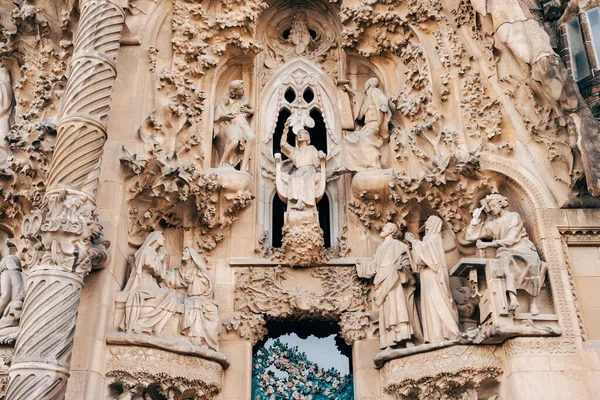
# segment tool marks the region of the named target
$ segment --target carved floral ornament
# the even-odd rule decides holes
[[[291,319],[295,320],[312,319],[338,322],[341,329],[340,335],[348,344],[368,337],[370,324],[368,314],[368,286],[357,278],[355,268],[343,267],[322,267],[313,269],[310,273],[311,279],[316,285],[322,287],[320,291],[298,288],[291,289],[285,286],[285,281],[294,274],[286,268],[254,267],[237,273],[235,296],[235,314],[226,325],[227,330],[235,331],[241,336],[255,343],[262,339],[267,332],[264,326],[267,320],[280,320]]]

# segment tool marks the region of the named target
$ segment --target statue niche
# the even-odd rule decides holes
[[[330,247],[336,236],[335,215],[329,205],[339,202],[337,183],[329,178],[340,158],[339,133],[339,111],[337,107],[336,89],[331,79],[307,60],[297,59],[282,69],[265,89],[258,112],[258,132],[266,136],[261,140],[260,163],[261,168],[260,181],[261,195],[271,207],[265,209],[265,226],[271,229],[271,244],[276,247],[281,246],[280,255],[282,261],[294,266],[305,266],[321,263],[327,255],[326,244]]]
[[[280,153],[275,154],[276,172],[276,187],[279,198],[288,205],[284,218],[283,237],[284,245],[294,243],[310,246],[304,254],[296,250],[297,262],[307,264],[318,260],[320,251],[324,245],[323,232],[319,224],[319,216],[317,208],[317,204],[324,195],[327,181],[325,164],[327,155],[310,144],[310,134],[306,129],[300,128],[295,132],[297,145],[293,147],[288,142],[291,121],[291,117],[285,124],[280,143],[281,150],[290,160],[293,166],[291,172],[287,173],[282,171],[282,158]]]
[[[254,112],[244,91],[244,81],[240,80],[233,80],[229,86],[229,94],[222,99],[216,107],[214,117],[215,126],[214,129],[214,136],[219,142],[223,142],[220,162],[219,167],[235,167],[241,163],[240,169],[245,172],[249,172],[249,162],[255,146],[256,138],[249,123],[248,119],[252,117]]]

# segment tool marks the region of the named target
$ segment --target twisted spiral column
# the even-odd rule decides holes
[[[23,225],[26,238],[40,237],[41,254],[32,268],[28,278],[20,331],[15,347],[15,353],[9,373],[8,400],[63,400],[65,395],[83,279],[97,259],[99,250],[95,249],[94,241],[100,237],[95,200],[103,148],[107,135],[105,123],[110,109],[112,90],[116,77],[115,65],[124,18],[123,9],[110,0],[80,0],[81,12],[75,40],[73,57],[70,64],[67,87],[61,104],[56,145],[50,166],[46,192],[41,208],[25,218]]]

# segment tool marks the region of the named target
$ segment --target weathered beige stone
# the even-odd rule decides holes
[[[142,398],[249,400],[254,355],[273,325],[305,323],[312,329],[327,323],[352,350],[354,398],[364,400],[461,398],[546,399],[594,399],[600,391],[600,200],[600,126],[586,102],[597,112],[597,74],[573,82],[572,33],[566,34],[566,24],[579,17],[586,61],[597,72],[591,21],[585,14],[599,5],[596,1],[478,0],[465,1],[301,0],[88,0],[55,2],[41,0],[0,3],[0,253],[0,342],[17,343],[0,349],[0,395],[10,399],[94,400]],[[435,221],[435,229],[419,230],[427,221]]]

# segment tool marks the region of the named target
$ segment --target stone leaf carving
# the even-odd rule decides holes
[[[233,330],[236,325],[240,325],[240,320],[250,320],[249,312],[256,315],[263,315],[266,320],[291,318],[298,319],[309,319],[332,320],[340,323],[342,329],[346,328],[350,330],[343,334],[345,339],[349,341],[353,338],[361,338],[365,335],[358,332],[361,328],[365,327],[363,313],[369,309],[367,298],[369,287],[359,279],[354,268],[340,267],[323,267],[313,268],[310,275],[313,279],[317,279],[323,289],[319,292],[298,288],[286,288],[284,281],[289,278],[291,272],[287,269],[280,267],[253,267],[245,271],[236,273],[235,310],[247,315],[236,314],[229,324]],[[261,325],[261,319],[254,319],[253,326]]]
[[[263,315],[250,312],[235,312],[229,321],[224,324],[226,330],[236,332],[240,337],[250,341],[254,345],[263,339],[268,333],[267,329],[265,328],[266,322]]]
[[[198,244],[201,249],[207,251],[213,250],[224,237],[225,229],[234,223],[239,213],[248,208],[253,197],[249,190],[250,184],[250,175],[230,168],[215,169],[204,172],[194,162],[180,163],[175,155],[159,157],[134,154],[125,149],[126,156],[121,157],[121,163],[128,173],[130,214],[129,241],[138,245],[148,232],[152,231],[156,226],[171,227],[180,226],[182,222],[180,211],[180,205],[184,204],[196,211],[196,219],[203,235],[199,235]]]
[[[406,171],[367,171],[356,174],[352,182],[352,197],[348,206],[349,210],[356,215],[366,228],[378,233],[386,222],[393,221],[403,224],[404,218],[417,204],[427,202],[446,221],[454,232],[459,232],[466,227],[472,206],[473,197],[481,190],[496,192],[498,186],[502,181],[497,175],[482,172],[478,152],[459,152],[443,158],[439,163],[415,177],[411,177]]]

